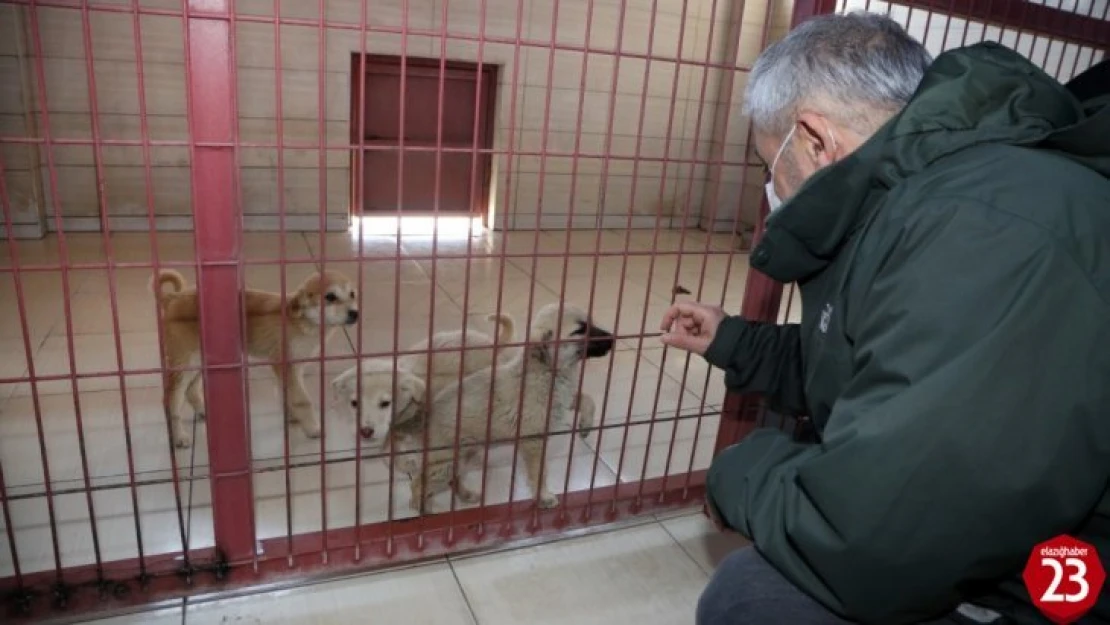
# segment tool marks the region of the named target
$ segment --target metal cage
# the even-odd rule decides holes
[[[679,297],[715,302],[756,320],[796,321],[796,292],[747,269],[746,249],[759,237],[766,209],[739,100],[749,66],[766,44],[811,15],[857,9],[886,11],[935,52],[988,38],[1013,46],[1063,81],[1105,57],[1110,35],[1106,0],[1040,3],[1017,0],[881,2],[678,0],[317,0],[0,0],[0,195],[4,218],[0,229],[0,403],[0,590],[7,619],[113,610],[177,597],[408,562],[612,523],[619,518],[700,505],[711,455],[761,425],[805,430],[806,422],[768,413],[754,397],[726,395],[721,378],[700,360],[665,350],[656,342],[658,316]],[[364,439],[333,397],[328,381],[352,366],[359,381],[369,357],[398,368],[403,358],[454,353],[464,362],[487,345],[420,346],[441,331],[490,331],[485,317],[505,312],[516,320],[516,337],[493,336],[492,352],[510,358],[538,344],[526,335],[539,307],[552,302],[577,305],[615,336],[615,350],[584,365],[575,389],[596,403],[595,420],[545,425],[541,474],[561,505],[541,510],[517,469],[521,438],[482,441],[477,506],[451,496],[437,513],[415,514],[406,507],[408,479],[396,468],[398,451]],[[289,308],[304,277],[337,270],[355,284],[359,318],[328,341],[317,331],[318,356],[291,356]],[[146,285],[167,268],[180,272],[198,289],[195,329],[201,357],[169,366],[165,312]],[[270,291],[280,304],[280,359],[247,358],[246,288]],[[202,379],[204,415],[190,420],[192,447],[174,448],[163,388],[181,373]],[[318,439],[288,421],[291,365],[313,366],[303,386],[320,427]]]

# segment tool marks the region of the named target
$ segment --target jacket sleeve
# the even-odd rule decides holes
[[[930,224],[903,226],[871,288],[845,320],[855,342],[854,375],[835,404],[821,445],[803,446],[774,431],[762,431],[723,451],[711,466],[706,482],[710,499],[726,523],[744,535],[789,579],[836,613],[869,624],[913,623],[954,609],[968,585],[1018,573],[1035,543],[1078,528],[1097,505],[1110,477],[1110,420],[1105,419],[1110,393],[1110,308],[1069,253],[1036,225],[997,215],[971,202],[929,220]]]
[[[763,395],[774,410],[791,414],[804,414],[807,410],[805,395],[799,329],[797,324],[782,325],[749,321],[737,316],[731,316],[722,321],[705,355],[706,360],[712,365],[724,370],[726,385],[732,391]]]

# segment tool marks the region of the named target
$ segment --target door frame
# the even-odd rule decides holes
[[[492,177],[493,153],[480,150],[493,150],[494,125],[496,121],[497,91],[500,65],[483,62],[481,66],[481,74],[485,79],[485,85],[480,102],[482,110],[478,113],[484,117],[478,143],[478,153],[471,152],[478,160],[478,169],[474,182],[479,185],[478,192],[471,191],[472,204],[469,213],[472,217],[481,217],[483,225],[487,226]],[[365,94],[360,91],[360,70],[365,57],[365,71],[368,78],[373,69],[390,68],[400,75],[402,66],[402,57],[395,55],[351,52],[351,92],[349,123],[350,154],[349,179],[349,217],[352,221],[358,214],[363,213],[363,207],[358,201],[358,180],[365,176],[363,160],[359,154],[361,139],[358,135],[359,110]],[[427,70],[434,70],[434,75],[438,77],[441,63],[440,58],[408,56],[404,60],[405,70],[426,70],[418,72],[427,75]],[[445,78],[452,73],[463,71],[471,75],[478,75],[479,64],[475,62],[447,59],[443,64]],[[403,212],[402,216],[433,216],[434,212],[426,211]],[[370,86],[370,80],[365,81],[366,86]]]

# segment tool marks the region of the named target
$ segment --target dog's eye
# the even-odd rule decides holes
[[[383,400],[379,402],[379,407],[385,409],[383,408],[388,408],[391,404],[391,400]]]
[[[577,327],[571,334],[573,336],[586,334],[587,327],[584,322],[578,322]]]
[[[334,303],[338,299],[336,295],[334,293],[328,292],[325,297],[326,301],[330,303]]]
[[[350,403],[352,408],[358,408],[359,404],[358,400],[352,400]]]
[[[349,294],[349,296],[352,300],[355,299],[356,295],[357,294],[353,291],[352,290]]]

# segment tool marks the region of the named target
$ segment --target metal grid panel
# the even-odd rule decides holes
[[[268,2],[216,0],[16,1],[1,3],[4,30],[15,34],[0,54],[10,86],[0,110],[0,195],[4,207],[3,340],[19,354],[0,370],[0,495],[6,538],[0,572],[6,616],[35,617],[53,609],[98,610],[287,576],[382,566],[699,503],[723,395],[705,365],[657,346],[655,324],[664,306],[683,294],[736,307],[747,268],[741,245],[759,189],[745,162],[748,128],[736,114],[742,71],[784,19],[780,7],[709,0],[657,0],[642,6],[622,1],[440,0]],[[539,437],[541,477],[561,499],[558,509],[540,510],[518,470],[522,433],[501,441],[486,431],[477,506],[450,498],[441,513],[416,515],[405,506],[409,481],[395,470],[396,451],[363,439],[335,409],[327,381],[350,366],[361,388],[366,359],[386,359],[396,370],[406,357],[447,352],[414,345],[442,330],[487,330],[477,317],[507,312],[526,333],[541,305],[579,306],[616,335],[617,350],[587,366],[574,385],[597,403],[596,423],[546,424]],[[319,356],[248,359],[242,347],[251,334],[244,289],[267,289],[279,297],[281,345],[290,345],[290,306],[302,277],[333,270],[346,274],[360,291],[361,320],[330,342],[319,332]],[[410,66],[431,67],[436,79],[434,141],[369,141],[366,134],[367,63],[385,55],[400,63],[399,129],[413,109]],[[166,270],[180,271],[199,290],[195,324],[200,356],[176,363],[166,314],[145,285]],[[489,177],[491,206],[458,238],[446,237],[445,160],[467,154],[472,205]],[[463,63],[493,70],[491,90],[474,80],[471,144],[445,142],[446,80]],[[374,153],[396,157],[397,199],[392,228],[362,213],[366,163]],[[404,232],[416,223],[406,212],[406,172],[431,161],[432,236]],[[299,365],[316,367],[304,389],[320,418],[318,439],[286,422],[293,408],[285,390]],[[166,409],[186,406],[170,389],[199,374],[204,417],[167,427]],[[512,355],[537,344],[524,336],[494,337],[493,351]],[[479,345],[461,346],[458,378]],[[453,464],[468,445],[455,434]],[[418,458],[434,452],[426,433]],[[477,128],[492,119],[491,142]]]

